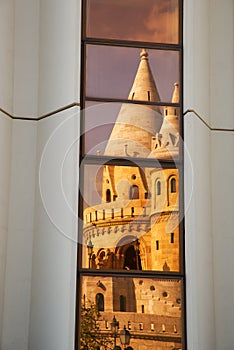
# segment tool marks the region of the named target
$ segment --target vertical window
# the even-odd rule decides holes
[[[176,191],[176,179],[175,178],[171,178],[170,181],[170,191],[171,193],[175,193]]]
[[[139,189],[137,185],[132,185],[130,188],[130,199],[139,199]]]
[[[107,189],[106,192],[106,202],[111,202],[111,193],[110,189]]]
[[[159,179],[156,183],[156,193],[157,195],[161,195],[161,182]]]
[[[119,301],[120,303],[120,310],[121,312],[125,312],[126,310],[126,297],[124,295],[120,295]]]
[[[183,135],[182,108],[182,24],[183,0],[82,0],[83,13],[82,44],[82,72],[81,106],[84,111],[81,120],[81,128],[84,132],[81,139],[80,168],[81,185],[79,202],[78,287],[78,295],[85,296],[85,303],[78,299],[77,328],[77,350],[89,348],[98,349],[113,348],[113,338],[120,347],[119,338],[115,336],[125,324],[131,335],[129,349],[144,348],[148,350],[165,347],[186,350],[183,316],[185,312],[183,303],[178,307],[172,308],[176,300],[184,300],[184,279],[183,224],[178,224],[182,216],[183,198],[179,190],[184,188],[179,181],[183,168],[183,151],[179,135]],[[167,300],[163,300],[162,294],[166,287],[168,294]],[[92,339],[87,339],[87,328],[91,331]],[[165,124],[169,117],[174,129]],[[173,324],[177,324],[177,334],[173,329]],[[168,226],[173,232],[168,236]]]
[[[98,311],[104,311],[104,295],[100,293],[99,292],[96,296],[96,303]]]
[[[171,238],[170,236],[170,242],[173,243],[174,243],[174,233],[172,233],[170,234]]]

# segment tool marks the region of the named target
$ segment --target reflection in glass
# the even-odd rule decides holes
[[[100,331],[93,329],[92,334],[92,341],[99,342],[101,337],[105,334],[105,338],[110,348],[113,348],[113,335],[111,325],[114,319],[117,324],[115,342],[117,346],[121,346],[119,336],[122,329],[127,326],[130,333],[130,346],[134,349],[163,349],[167,350],[172,349],[182,349],[181,340],[182,335],[181,324],[181,280],[148,278],[116,277],[111,276],[107,277],[97,275],[97,276],[82,276],[81,324],[83,325],[83,332],[81,335],[81,343],[84,344],[86,339],[86,345],[90,348],[89,338],[86,336],[85,331],[89,325],[89,313],[92,314]],[[105,308],[100,311],[100,305],[95,303],[97,295],[101,295],[103,300],[105,300]],[[101,312],[94,313],[95,308]]]
[[[111,98],[116,98],[134,100],[140,100],[148,102],[171,102],[171,96],[174,83],[179,81],[179,51],[151,50],[142,50],[138,48],[132,48],[108,46],[91,45],[87,45],[86,80],[86,96],[92,97]]]
[[[172,178],[178,182],[178,169],[144,168],[134,166],[84,165],[84,187],[82,191],[84,208],[83,217],[83,260],[82,264],[83,268],[101,269],[144,270],[173,271],[179,271],[179,190],[177,185],[175,193],[171,191],[171,184]],[[170,237],[173,232],[173,245]],[[159,194],[158,189],[159,182],[161,190]],[[92,251],[90,255],[90,247],[92,247]]]
[[[106,103],[95,103],[87,102],[84,113],[85,125],[84,139],[85,147],[85,154],[101,155],[122,157],[149,158],[171,160],[177,160],[179,157],[179,147],[181,140],[179,133],[179,116],[180,110],[178,107],[166,106],[159,107],[134,104]],[[173,96],[178,88],[176,84]]]
[[[157,43],[161,43],[178,44],[178,0],[121,0],[87,0],[87,12],[88,16],[87,21],[87,36],[95,38],[116,39],[122,40],[123,39],[133,41],[143,41]]]

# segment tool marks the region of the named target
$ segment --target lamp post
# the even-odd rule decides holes
[[[115,315],[114,317],[110,325],[111,325],[111,331],[113,335],[114,339],[114,350],[116,347],[116,342],[117,334],[119,326],[119,322],[116,320]]]
[[[125,325],[124,324],[124,328],[125,329],[121,330],[120,335],[120,340],[122,345],[124,345],[124,349],[126,349],[126,345],[129,345],[130,341],[130,332],[127,330]]]
[[[89,268],[91,268],[91,261],[93,253],[93,245],[91,239],[90,240],[87,245],[89,260]]]

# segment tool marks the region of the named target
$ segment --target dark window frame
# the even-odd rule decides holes
[[[81,93],[80,97],[81,109],[84,109],[86,101],[127,103],[164,106],[172,106],[180,108],[180,114],[179,125],[180,135],[182,139],[184,138],[183,115],[183,22],[183,0],[179,0],[179,44],[162,44],[141,42],[118,40],[93,39],[85,37],[86,19],[86,0],[82,0],[82,31],[81,54]],[[87,44],[118,46],[178,51],[180,55],[180,103],[150,102],[152,101],[139,101],[119,99],[112,98],[108,99],[96,97],[91,98],[85,95],[85,83],[86,77],[85,66],[86,46]],[[179,224],[180,268],[179,273],[159,271],[121,271],[113,270],[109,271],[97,270],[89,270],[82,268],[81,259],[82,245],[80,239],[82,230],[79,223],[78,233],[77,266],[76,328],[75,343],[75,349],[79,350],[79,322],[81,302],[81,285],[80,281],[83,276],[101,275],[106,276],[114,276],[145,277],[143,278],[151,277],[164,279],[181,280],[181,297],[183,305],[182,316],[182,344],[183,350],[187,350],[186,317],[185,288],[185,259],[184,236],[184,218]],[[134,158],[128,157],[121,158],[119,157],[98,156],[84,155],[84,137],[81,135],[80,144],[80,163],[91,164],[124,165],[136,166]],[[184,151],[182,145],[180,145],[178,161],[159,160],[158,164],[163,169],[173,168],[176,167],[178,169],[180,182],[179,191],[179,205],[182,218],[184,214],[184,190],[183,179],[184,170],[183,155]],[[137,158],[137,164],[143,167],[155,167],[154,163],[154,159],[143,159]],[[83,206],[81,194],[79,194],[79,217],[82,218],[83,212]],[[80,119],[81,127],[83,131],[84,119],[83,114]],[[82,180],[83,171],[81,166],[80,174],[81,184]]]

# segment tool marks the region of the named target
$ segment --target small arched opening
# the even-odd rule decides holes
[[[106,202],[111,202],[111,193],[110,189],[107,189],[106,192]]]
[[[130,188],[130,199],[134,200],[135,199],[139,199],[139,187],[136,185],[132,185]]]
[[[104,311],[104,295],[101,293],[97,293],[96,296],[96,304],[98,311]]]

